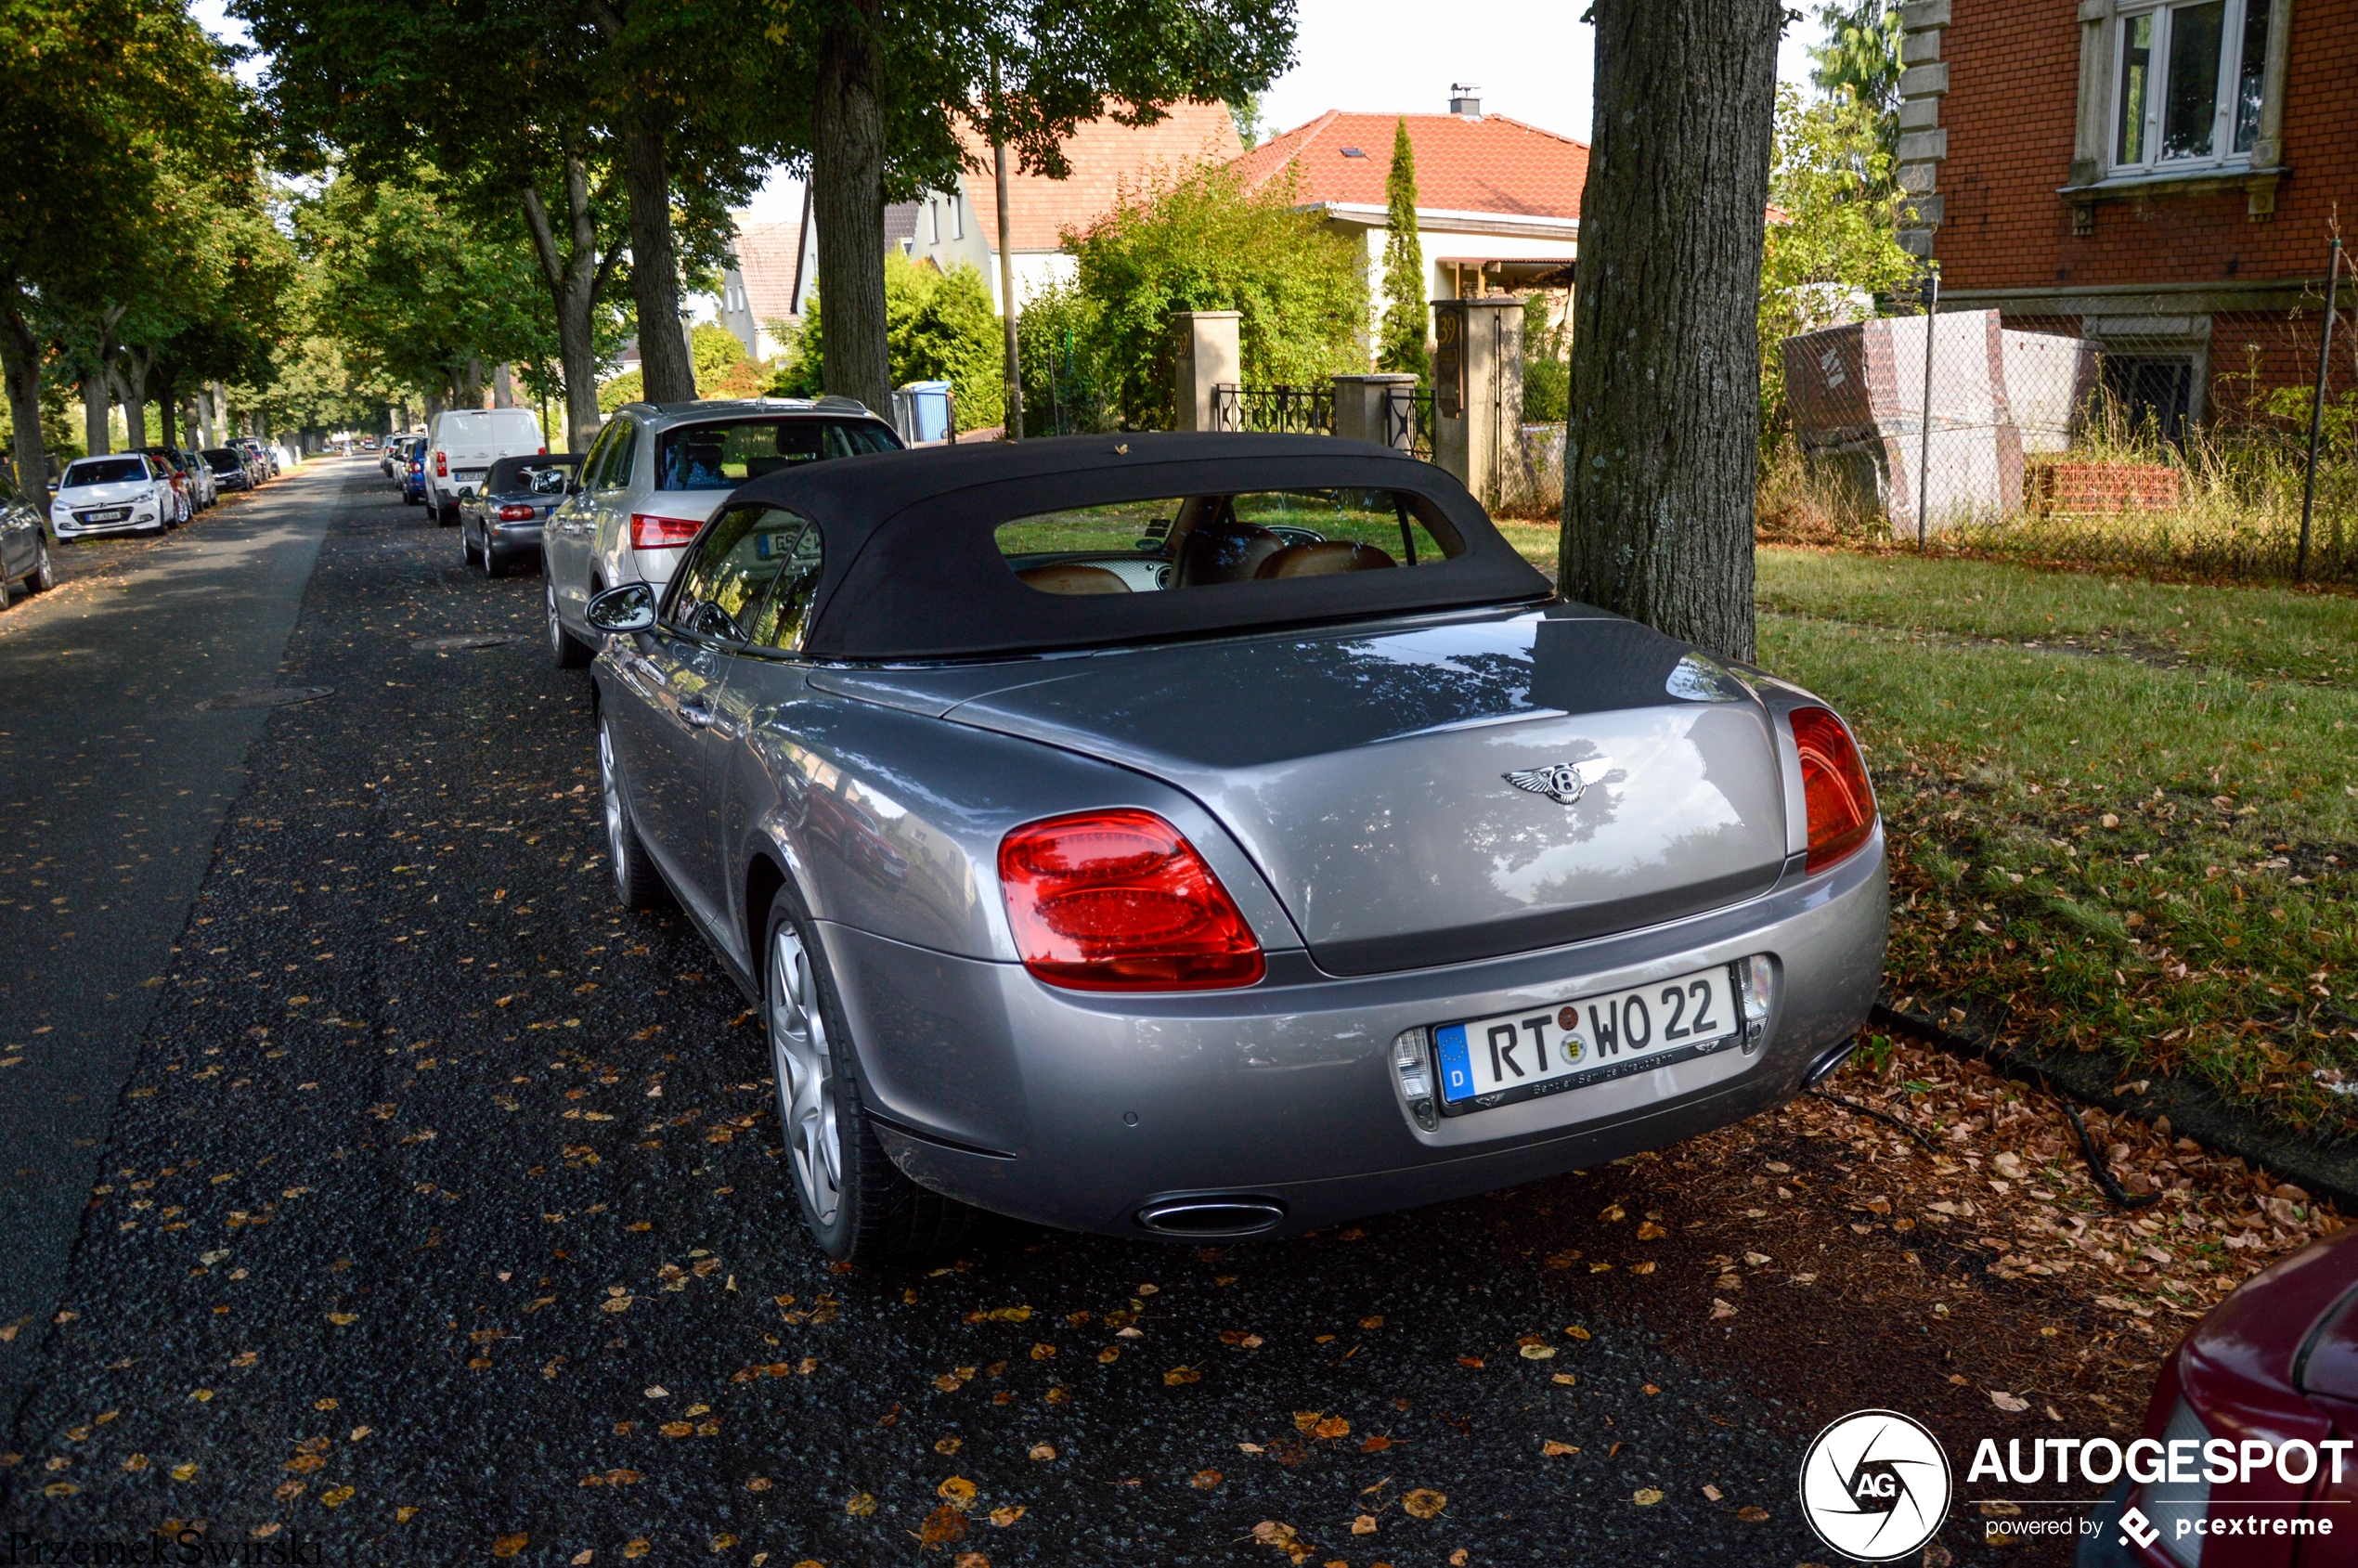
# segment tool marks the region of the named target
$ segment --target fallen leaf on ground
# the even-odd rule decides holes
[[[1033,1445],[1027,1456],[1033,1460],[1052,1460],[1056,1458],[1057,1451],[1053,1445],[1043,1442]]]
[[[1543,1441],[1543,1454],[1547,1457],[1561,1457],[1578,1454],[1582,1451],[1577,1445],[1557,1440],[1550,1439]]]
[[[1208,1490],[1217,1487],[1224,1478],[1221,1472],[1215,1470],[1206,1469],[1197,1472],[1191,1477],[1190,1484],[1195,1489]]]
[[[2017,1413],[2028,1409],[2028,1401],[2016,1395],[2003,1391],[1990,1390],[1988,1394],[1996,1407],[2009,1413]]]
[[[1362,1513],[1355,1517],[1351,1528],[1352,1533],[1355,1536],[1377,1534],[1378,1524],[1374,1516]]]
[[[846,1500],[844,1507],[847,1514],[856,1517],[865,1517],[875,1514],[877,1509],[877,1500],[872,1494],[862,1492],[853,1495]]]
[[[1012,1525],[1024,1516],[1028,1509],[1021,1505],[1000,1506],[991,1510],[988,1517],[995,1527],[1004,1528]]]
[[[954,1506],[944,1504],[925,1517],[916,1535],[922,1546],[928,1548],[946,1544],[963,1537],[966,1531],[966,1522],[963,1511]]]
[[[1759,1523],[1767,1521],[1769,1516],[1768,1510],[1756,1506],[1746,1506],[1738,1510],[1737,1518],[1747,1523]]]
[[[496,1558],[504,1559],[516,1557],[529,1542],[528,1533],[519,1533],[496,1538],[491,1549],[491,1555]]]
[[[1315,1435],[1321,1438],[1333,1439],[1347,1435],[1351,1430],[1351,1422],[1339,1416],[1330,1416],[1317,1422],[1314,1430]]]
[[[952,1506],[963,1511],[970,1508],[976,1499],[978,1490],[975,1484],[961,1476],[954,1475],[941,1482],[937,1489],[937,1494]]]
[[[1723,1299],[1716,1297],[1712,1299],[1710,1317],[1714,1320],[1720,1320],[1736,1315],[1738,1311],[1736,1307]]]
[[[1407,1493],[1402,1499],[1402,1507],[1411,1517],[1429,1520],[1437,1516],[1445,1509],[1447,1501],[1445,1495],[1427,1488],[1418,1488]]]
[[[1706,1499],[1715,1503],[1722,1500],[1724,1495],[1716,1485],[1707,1484],[1700,1489]]]
[[[1639,1489],[1633,1494],[1632,1500],[1637,1506],[1645,1507],[1654,1506],[1663,1500],[1665,1494],[1659,1489],[1648,1487]]]

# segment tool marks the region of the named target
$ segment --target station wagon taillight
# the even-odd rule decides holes
[[[1807,873],[1815,874],[1858,849],[1870,837],[1875,818],[1873,796],[1864,764],[1847,731],[1833,713],[1822,707],[1802,707],[1790,714],[1791,726],[1799,752],[1807,823]]]
[[[1068,989],[1100,991],[1221,990],[1255,984],[1265,973],[1264,956],[1248,923],[1208,864],[1178,831],[1157,814],[1138,810],[1111,810],[1050,818],[1012,830],[1000,845],[999,870],[1013,932],[1025,968],[1046,983]]]
[[[629,538],[634,549],[674,549],[687,546],[703,525],[702,519],[670,517],[653,514],[632,514],[629,520]]]

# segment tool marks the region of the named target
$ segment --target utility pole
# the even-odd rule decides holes
[[[994,141],[994,167],[1001,299],[1004,331],[1004,437],[1012,442],[1022,439],[1022,398],[1018,348],[1017,312],[1012,260],[1007,150],[1003,141]]]
[[[1926,551],[1928,527],[1927,512],[1936,317],[1940,278],[1937,266],[1927,272],[1923,286],[1926,325],[1920,434],[1917,520],[1917,541],[1920,554]]]
[[[2327,389],[2332,338],[2338,307],[2338,280],[2342,251],[2342,240],[2337,233],[2331,240],[2326,316],[2322,331],[2316,387],[2308,442],[2302,510],[2297,558],[2296,580],[2306,579],[2311,543],[2316,468],[2324,407]]]

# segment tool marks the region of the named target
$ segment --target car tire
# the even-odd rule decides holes
[[[486,536],[477,550],[477,556],[484,577],[487,579],[498,579],[506,574],[507,564]]]
[[[970,1230],[977,1211],[913,1184],[892,1164],[864,1113],[845,1014],[815,931],[790,888],[782,888],[771,904],[762,951],[762,1018],[773,1072],[788,1178],[807,1227],[822,1251],[837,1262],[879,1262],[935,1252],[956,1244]]]
[[[553,579],[546,579],[545,585],[544,606],[548,639],[554,665],[560,668],[579,668],[587,666],[593,656],[593,650],[571,634],[563,624],[559,611]]]
[[[34,569],[24,581],[28,596],[46,591],[56,586],[56,576],[45,538],[39,544]]]
[[[434,509],[436,525],[443,527],[450,527],[456,525],[459,520],[458,511],[455,506],[437,503]]]
[[[461,547],[462,562],[471,566],[476,563],[476,552],[463,518],[460,524],[460,542]]]
[[[403,492],[403,498],[405,505],[414,506],[422,504],[422,497],[409,493],[405,488]]]
[[[601,781],[601,801],[603,811],[607,846],[616,895],[626,909],[639,911],[655,910],[669,901],[667,888],[648,855],[632,822],[607,722],[602,718],[598,726],[598,749]]]

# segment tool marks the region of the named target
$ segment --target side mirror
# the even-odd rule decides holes
[[[655,594],[649,585],[640,581],[607,590],[591,598],[585,609],[585,618],[592,629],[610,634],[630,634],[650,630],[655,623]]]
[[[581,494],[583,487],[579,478],[568,478],[564,484],[564,494],[570,498]]]

